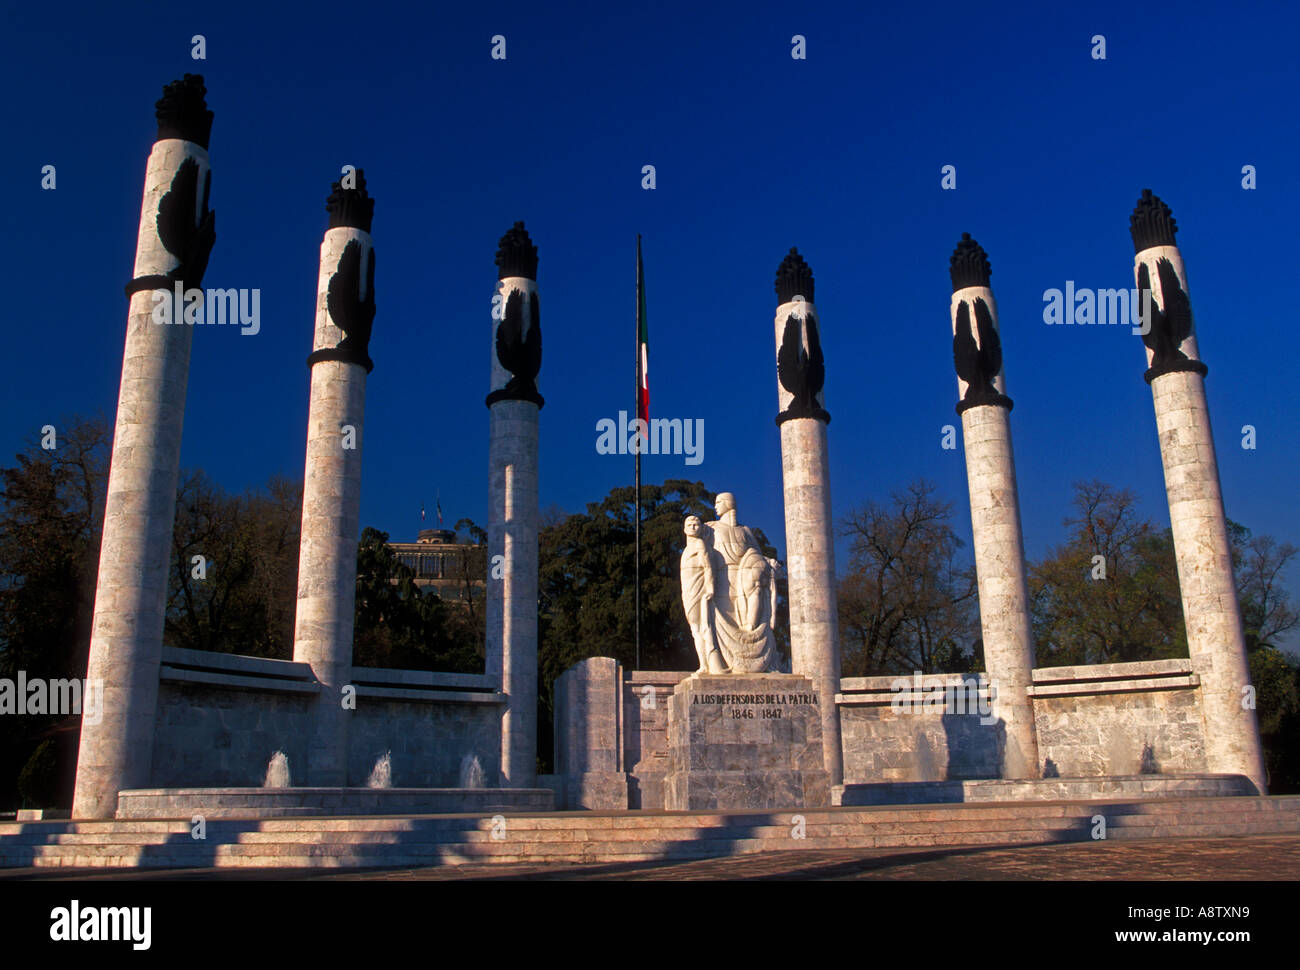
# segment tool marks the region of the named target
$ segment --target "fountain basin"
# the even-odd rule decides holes
[[[459,814],[553,811],[555,803],[552,789],[378,788],[185,788],[126,790],[118,793],[117,819],[191,819],[198,814],[207,819],[263,818],[301,816],[361,816]]]

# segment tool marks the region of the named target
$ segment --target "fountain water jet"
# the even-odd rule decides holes
[[[367,781],[366,786],[373,789],[384,788],[392,788],[391,751],[387,751],[377,760]]]
[[[471,752],[466,754],[461,761],[459,776],[459,787],[463,789],[480,789],[485,787],[483,780],[483,772],[480,760],[477,755]]]
[[[292,787],[291,778],[287,756],[282,750],[277,750],[270,759],[263,783],[263,788],[287,788]]]

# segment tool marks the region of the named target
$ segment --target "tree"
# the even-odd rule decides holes
[[[1231,523],[1232,529],[1234,567],[1244,628],[1248,649],[1264,646],[1276,648],[1282,635],[1296,628],[1300,621],[1300,613],[1290,605],[1289,594],[1281,585],[1282,574],[1300,550],[1290,543],[1279,544],[1269,535],[1254,536],[1244,527]]]
[[[485,655],[486,626],[485,599],[487,575],[487,532],[467,517],[457,521],[455,528],[457,533],[462,535],[455,558],[448,565],[446,575],[458,582],[457,608],[449,612],[448,621],[452,636],[460,641],[473,645],[482,668]]]
[[[1233,558],[1251,678],[1256,691],[1256,712],[1263,745],[1270,790],[1276,793],[1300,791],[1300,665],[1295,656],[1284,653],[1278,645],[1283,635],[1300,625],[1300,614],[1291,606],[1288,592],[1281,585],[1282,572],[1296,558],[1297,548],[1289,543],[1278,544],[1270,535],[1255,536],[1244,527],[1231,523],[1230,535],[1233,541]]]
[[[231,496],[199,471],[182,473],[178,491],[164,641],[169,646],[291,660],[293,649],[302,484],[273,477],[262,492]]]
[[[1044,559],[1028,568],[1036,648],[1036,665],[1040,667],[1133,661],[1188,656],[1171,536],[1139,516],[1134,493],[1093,480],[1075,484],[1074,515],[1063,520],[1070,531],[1066,543],[1053,549]]]
[[[108,462],[109,433],[105,421],[75,418],[59,422],[52,450],[32,441],[13,467],[0,469],[0,677],[13,680],[21,669],[30,679],[85,677],[91,625]],[[60,804],[70,804],[76,755],[75,717],[26,714],[0,717],[0,807],[17,803],[16,777],[25,769],[24,788],[29,797],[53,798]],[[50,743],[34,754],[46,738]]]
[[[850,539],[850,566],[839,585],[838,599],[844,676],[866,676],[903,673],[963,672],[982,668],[977,651],[965,649],[978,640],[977,587],[973,566],[957,557],[963,544],[951,526],[951,505],[934,498],[935,485],[920,479],[893,493],[888,506],[871,501],[849,512],[841,524],[840,534]]]
[[[416,584],[414,571],[400,562],[387,544],[389,535],[367,526],[363,531],[358,548],[356,615],[354,630],[353,663],[358,666],[453,672],[482,672],[481,651],[477,642],[466,635],[466,628],[453,622],[458,605],[445,603],[434,593],[422,591]]]

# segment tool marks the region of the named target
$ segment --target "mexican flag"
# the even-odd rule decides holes
[[[641,247],[641,238],[638,233],[637,244],[637,398],[637,417],[643,422],[642,435],[648,439],[649,413],[648,368],[648,328]]]

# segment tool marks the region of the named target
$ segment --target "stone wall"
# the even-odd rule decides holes
[[[547,776],[544,782],[556,792],[558,805],[565,809],[663,809],[664,785],[668,771],[667,706],[676,685],[689,676],[689,672],[656,672],[628,671],[611,658],[590,658],[571,667],[555,680],[555,776]]]
[[[307,741],[310,735],[311,695],[258,691],[165,680],[160,684],[151,786],[158,788],[193,787],[256,787],[262,785],[271,755],[278,750],[284,750],[292,771],[305,765]]]
[[[555,732],[553,785],[559,803],[563,808],[621,810],[628,808],[628,788],[623,766],[623,739],[622,666],[611,658],[597,657],[585,660],[566,671],[556,681],[554,687]]]
[[[287,756],[292,779],[301,782],[310,736],[311,713],[320,690],[307,664],[167,648],[162,667],[151,786],[160,788],[195,787],[261,787],[271,755],[281,749]],[[351,680],[356,687],[356,709],[350,713],[347,785],[364,786],[377,760],[391,750],[393,787],[460,787],[462,759],[477,756],[486,788],[498,786],[502,695],[481,676],[354,668]]]
[[[625,763],[629,781],[629,808],[662,809],[665,804],[665,781],[669,768],[667,725],[670,699],[677,684],[689,676],[690,672],[660,672],[628,671],[623,686],[623,701],[625,713]]]
[[[1200,703],[1199,679],[1192,671],[1190,659],[1039,669],[1033,671],[1033,694],[1040,753],[1049,776],[1078,777],[1113,775],[1195,773],[1208,771],[1205,756],[1205,732]]]
[[[845,784],[876,782],[930,781],[997,777],[1003,733],[991,717],[981,717],[981,710],[988,712],[988,688],[983,676],[943,674],[918,677],[844,678],[838,700],[841,719]]]
[[[1148,662],[1036,669],[1027,693],[1033,705],[1042,771],[1064,778],[1116,777],[1147,773],[1192,774],[1207,772],[1199,681],[1187,659]],[[1004,724],[991,715],[989,684],[984,674],[941,674],[906,677],[845,678],[836,701],[840,712],[846,784],[964,781],[998,778],[1005,738]],[[690,672],[627,671],[610,658],[592,658],[573,667],[556,681],[556,792],[563,808],[663,810],[669,765],[667,722],[672,691]]]
[[[1088,777],[1206,772],[1204,730],[1200,707],[1199,682],[1187,659],[1132,663],[1035,669],[1030,689],[1042,769],[1048,776]],[[987,684],[982,675],[846,678],[839,698],[845,757],[845,783],[914,782],[995,778],[1003,735],[1000,723],[982,724],[981,711],[987,711]],[[978,679],[973,694],[968,682]]]

